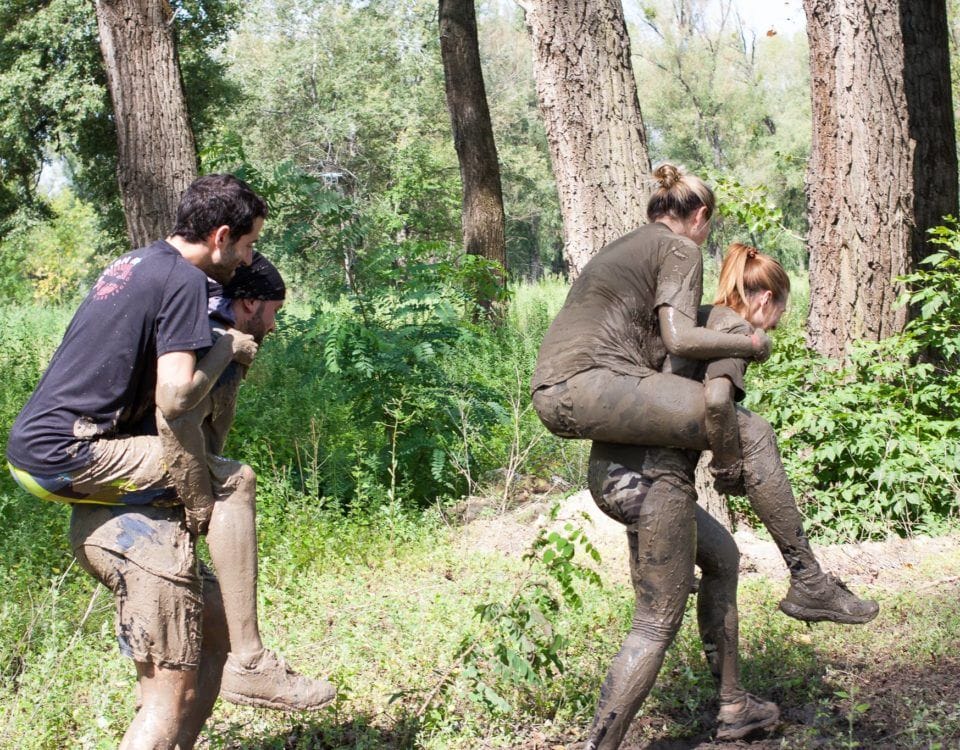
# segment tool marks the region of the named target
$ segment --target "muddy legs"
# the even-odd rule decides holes
[[[746,410],[737,409],[743,456],[743,473],[744,485],[752,507],[777,544],[791,575],[791,588],[779,607],[783,612],[795,618],[807,621],[829,620],[846,624],[860,624],[873,620],[879,609],[875,602],[858,598],[838,579],[824,574],[809,544],[790,484],[782,463],[773,430],[766,421]]]
[[[257,601],[257,567],[258,557],[256,536],[255,475],[248,466],[220,460],[212,464],[218,491],[207,538],[211,556],[219,577],[230,645],[230,651],[223,669],[220,691],[223,698],[234,703],[281,710],[315,710],[333,701],[336,691],[329,682],[308,678],[291,669],[279,655],[263,647],[258,624]],[[225,476],[220,475],[232,466],[231,472]]]
[[[696,533],[692,485],[683,486],[667,477],[652,482],[638,510],[636,521],[628,530],[632,578],[636,595],[636,607],[630,633],[613,661],[601,691],[600,700],[586,747],[592,750],[611,750],[618,747],[632,720],[656,679],[667,648],[674,638],[682,620],[686,600],[692,586]]]
[[[257,601],[258,550],[257,545],[255,496],[256,476],[249,466],[241,465],[224,482],[215,502],[207,539],[211,557],[219,578],[232,651],[242,657],[259,653],[263,648],[258,626]]]
[[[696,561],[702,573],[697,599],[697,619],[706,659],[719,688],[721,702],[735,701],[744,694],[739,684],[737,587],[740,554],[735,542],[726,529],[703,509],[696,507],[697,543]]]

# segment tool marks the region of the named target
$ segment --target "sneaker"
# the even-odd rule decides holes
[[[746,692],[742,699],[736,703],[721,704],[718,716],[717,740],[734,740],[743,738],[752,733],[759,730],[772,728],[779,723],[779,709],[775,703],[766,701]]]
[[[820,579],[812,583],[793,580],[786,596],[780,603],[779,607],[782,612],[796,619],[810,622],[829,621],[845,624],[864,624],[875,618],[879,610],[879,605],[874,601],[859,598],[851,592],[847,586],[834,575],[823,575]]]
[[[336,697],[336,690],[332,684],[324,680],[307,678],[291,669],[280,656],[265,648],[251,663],[244,664],[231,652],[228,656],[223,673],[220,695],[226,700],[235,704],[290,711],[316,710],[330,703]]]

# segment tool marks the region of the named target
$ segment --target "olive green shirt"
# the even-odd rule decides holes
[[[657,310],[661,305],[668,305],[694,320],[702,297],[703,267],[700,249],[690,240],[673,233],[665,224],[654,222],[638,229],[609,244],[588,262],[572,286],[563,307],[549,328],[542,342],[532,383],[532,390],[563,382],[580,372],[595,368],[603,368],[617,373],[644,378],[660,371],[667,353],[659,329]]]

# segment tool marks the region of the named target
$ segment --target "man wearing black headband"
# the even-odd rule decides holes
[[[247,367],[234,361],[223,374],[214,390],[194,408],[174,420],[167,420],[158,408],[157,423],[173,482],[187,510],[188,526],[194,523],[201,532],[206,531],[208,545],[219,576],[231,647],[224,669],[220,695],[233,703],[285,710],[314,710],[327,704],[335,697],[334,687],[325,681],[306,678],[289,669],[281,657],[264,648],[259,632],[256,601],[257,549],[255,514],[255,475],[250,467],[220,456],[234,415],[238,387]],[[285,299],[285,284],[277,269],[263,256],[254,252],[251,265],[239,268],[232,279],[219,290],[213,285],[209,304],[215,337],[223,333],[221,326],[253,336],[258,344],[275,328],[275,317]]]
[[[306,678],[289,669],[281,657],[263,647],[258,626],[256,603],[257,549],[255,518],[255,475],[250,467],[220,456],[235,413],[236,397],[247,367],[235,361],[228,366],[207,396],[179,417],[170,420],[157,408],[157,426],[167,464],[168,480],[182,503],[172,507],[75,505],[71,521],[71,540],[78,560],[117,595],[119,629],[128,633],[138,629],[136,598],[154,596],[164,583],[156,578],[190,578],[185,569],[197,567],[193,546],[196,534],[205,534],[218,577],[201,563],[197,579],[202,578],[193,626],[200,645],[197,683],[193,701],[177,702],[172,694],[144,694],[142,699],[172,706],[161,715],[174,732],[177,746],[191,748],[220,695],[233,703],[285,710],[313,710],[331,702],[336,692],[328,682]],[[275,317],[285,298],[285,285],[275,266],[256,252],[250,265],[239,268],[224,287],[210,280],[209,318],[214,341],[230,330],[251,336],[259,343],[275,326]],[[139,592],[118,586],[130,567],[154,574],[138,579]],[[167,628],[154,617],[149,626]],[[188,549],[186,565],[181,561]]]
[[[128,509],[143,508],[145,513],[166,512],[179,501],[166,471],[161,441],[149,428],[156,403],[168,418],[176,418],[203,398],[232,359],[249,363],[257,349],[252,337],[233,330],[212,345],[207,314],[207,277],[227,283],[239,266],[248,265],[268,211],[265,201],[241,180],[227,173],[199,177],[184,191],[170,236],[117,258],[102,273],[79,307],[35,391],[14,422],[6,448],[10,471],[23,488],[37,497],[72,505],[97,504],[122,516]],[[135,661],[143,706],[126,731],[121,749],[173,747],[180,735],[179,712],[194,701],[199,676],[201,615],[204,597],[191,534],[187,533],[176,553],[155,561],[147,555],[137,562],[126,553],[131,546],[149,546],[142,536],[144,527],[133,522],[122,536],[90,545],[104,561],[102,576],[78,554],[78,562],[118,593],[117,633],[121,650]]]

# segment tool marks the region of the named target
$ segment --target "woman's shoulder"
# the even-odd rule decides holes
[[[730,333],[752,334],[755,329],[741,316],[731,308],[723,305],[714,304],[702,306],[698,318],[704,321],[700,324],[712,330]]]

